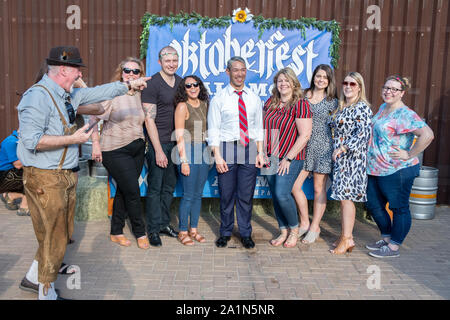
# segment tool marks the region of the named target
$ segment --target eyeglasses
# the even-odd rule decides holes
[[[401,89],[390,87],[383,86],[382,89],[384,91],[388,92],[390,91],[392,93],[396,93],[400,91],[404,91]]]
[[[131,72],[135,75],[141,74],[139,73],[141,72],[140,69],[135,69],[123,68],[123,72],[127,74],[130,74]]]
[[[76,116],[75,113],[74,109],[71,103],[71,102],[69,95],[66,99],[65,104],[66,108],[69,118],[70,124],[73,124],[75,121]]]
[[[357,83],[355,82],[349,82],[345,81],[341,84],[344,86],[356,87],[357,85]]]
[[[185,88],[190,89],[192,86],[196,88],[199,86],[199,83],[195,82],[196,83],[192,83],[188,84],[188,83],[185,84]]]

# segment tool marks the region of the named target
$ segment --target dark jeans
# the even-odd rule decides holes
[[[145,236],[145,224],[142,215],[142,208],[140,198],[139,177],[141,173],[144,161],[145,143],[143,139],[137,139],[126,146],[115,150],[102,152],[103,163],[109,174],[113,177],[117,184],[117,188],[116,195],[114,199],[113,210],[113,214],[111,220],[111,235],[116,235],[123,234],[123,229],[125,225],[125,220],[128,214],[132,227],[132,231],[136,238]]]
[[[380,230],[382,237],[390,237],[393,244],[400,245],[402,244],[411,227],[411,216],[409,208],[409,199],[414,179],[419,175],[420,165],[410,167],[399,170],[393,174],[386,176],[375,176],[369,175],[368,180],[367,195],[368,199],[366,206]],[[387,202],[389,202],[389,207],[393,214],[393,218],[392,222],[388,213],[385,208]]]
[[[208,177],[210,166],[203,158],[196,157],[195,154],[199,153],[203,154],[207,144],[191,144],[189,155],[186,156],[190,159],[189,169],[190,167],[190,172],[189,176],[186,176],[181,173],[181,165],[178,166],[179,170],[179,176],[181,180],[183,188],[183,195],[180,201],[179,210],[179,227],[180,231],[187,231],[189,222],[191,228],[197,228],[201,209],[202,197],[204,186]],[[186,148],[186,153],[188,153],[188,148]],[[193,161],[195,160],[202,160],[200,161]]]
[[[162,148],[168,160],[168,164],[167,168],[162,168],[156,165],[156,155],[154,149],[150,142],[149,150],[146,155],[149,168],[147,179],[148,185],[145,208],[147,223],[147,230],[149,234],[157,232],[166,227],[170,224],[170,208],[177,179],[175,166],[172,161],[171,154],[175,145],[174,143],[162,144]]]
[[[234,224],[234,206],[236,203],[236,216],[241,237],[250,237],[252,232],[251,221],[253,202],[253,198],[258,170],[255,165],[256,153],[256,146],[252,142],[245,148],[237,143],[222,143],[222,154],[227,163],[229,171],[218,175],[218,179],[220,196],[220,213],[221,217],[220,236],[231,236]]]
[[[272,199],[276,216],[280,229],[293,228],[297,228],[299,223],[296,203],[292,195],[292,188],[299,174],[303,167],[304,160],[293,160],[290,165],[289,173],[282,176],[277,174],[269,175],[266,176],[272,196]]]

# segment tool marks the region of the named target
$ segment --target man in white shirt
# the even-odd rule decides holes
[[[236,203],[236,215],[242,243],[246,249],[253,248],[255,245],[251,237],[252,228],[250,223],[252,210],[252,203],[258,169],[264,165],[263,148],[263,119],[262,115],[263,105],[261,99],[252,90],[245,86],[245,81],[247,69],[245,62],[241,57],[233,57],[228,61],[226,71],[230,79],[229,85],[215,95],[210,104],[208,115],[208,143],[213,149],[218,175],[220,198],[220,213],[221,217],[220,236],[216,243],[216,247],[225,247],[230,239],[234,224],[234,207]]]

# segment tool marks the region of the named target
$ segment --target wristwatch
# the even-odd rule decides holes
[[[292,161],[292,159],[291,159],[286,156],[285,158],[286,160],[287,161],[291,163]]]

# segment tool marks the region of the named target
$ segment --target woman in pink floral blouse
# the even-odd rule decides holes
[[[405,105],[402,99],[405,93],[410,87],[409,79],[399,76],[390,76],[386,80],[381,93],[385,103],[381,105],[378,112],[372,119],[372,138],[369,144],[367,171],[368,176],[367,199],[366,206],[380,229],[382,239],[366,246],[370,251],[369,255],[379,258],[394,257],[399,257],[399,248],[409,231],[411,224],[411,216],[409,208],[409,197],[415,177],[419,175],[419,161],[417,157],[431,142],[434,137],[433,132],[415,112]],[[393,221],[385,209],[387,201],[393,213]],[[413,144],[414,136],[417,136],[417,141]]]

